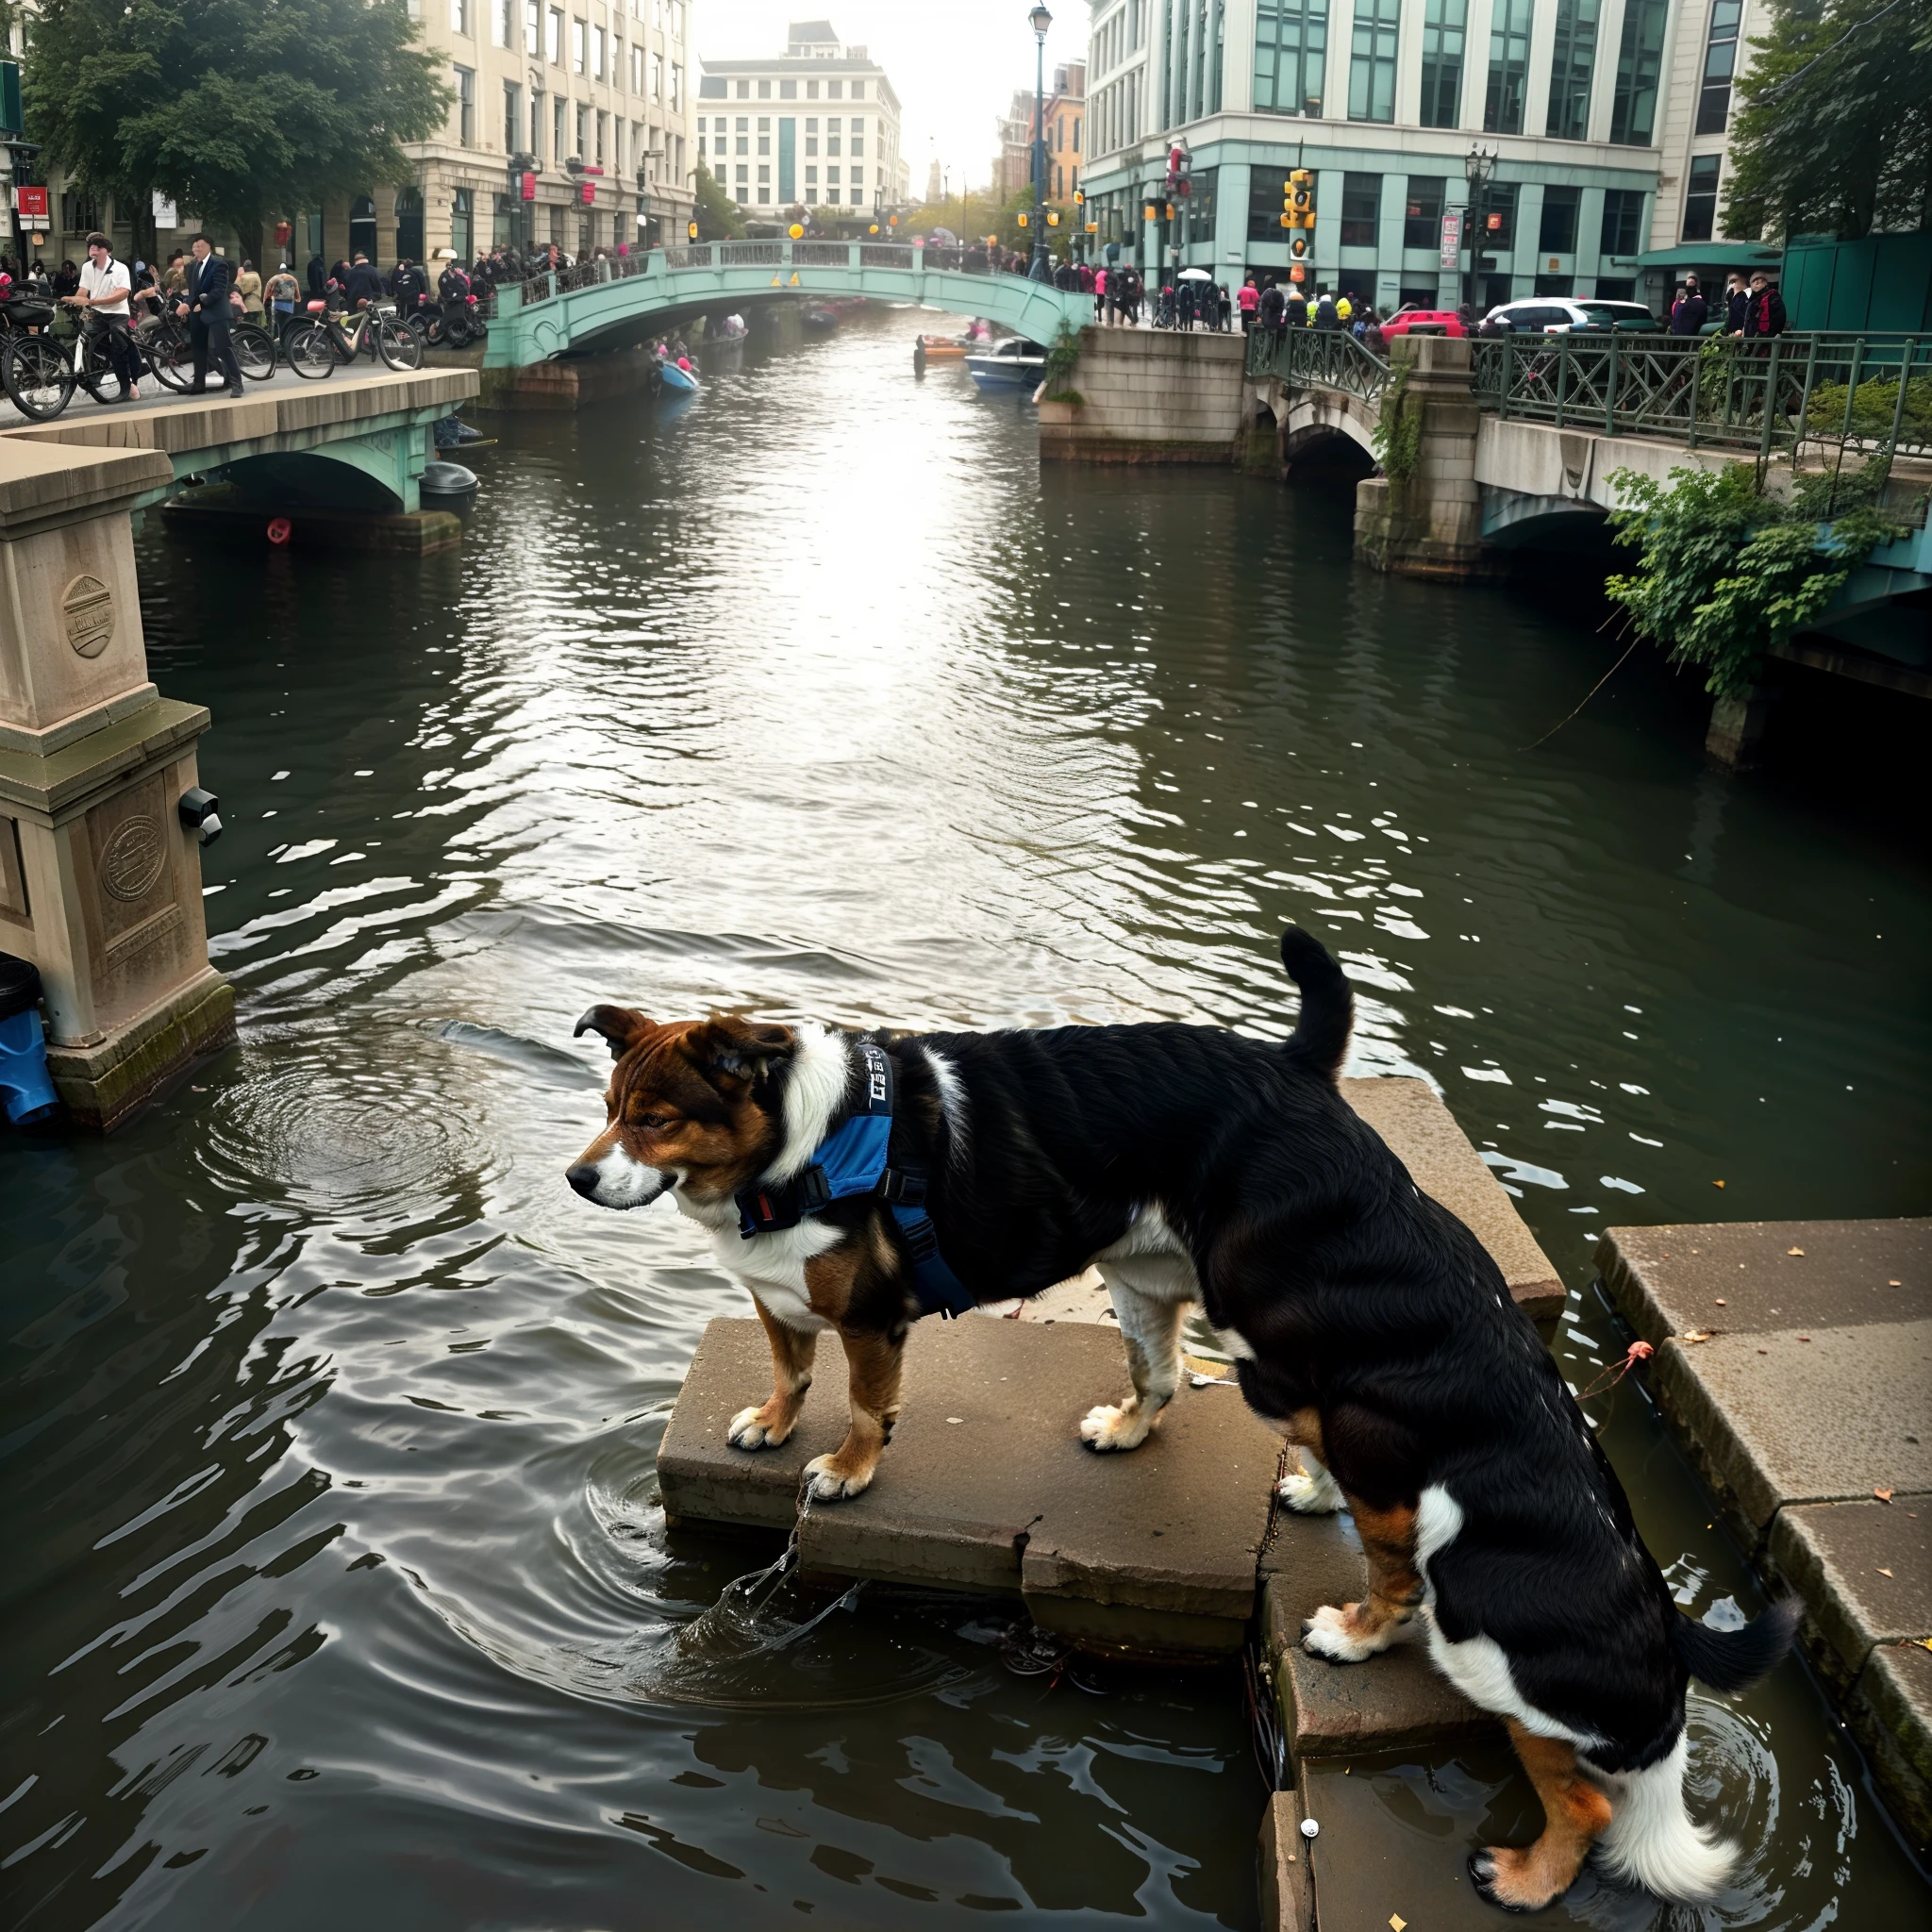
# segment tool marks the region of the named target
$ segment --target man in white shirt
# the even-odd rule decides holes
[[[80,292],[64,298],[64,303],[91,312],[106,329],[105,344],[109,363],[121,383],[114,402],[139,399],[138,380],[139,365],[130,336],[129,298],[132,281],[127,268],[113,257],[109,238],[96,231],[87,238],[88,263],[80,270]]]

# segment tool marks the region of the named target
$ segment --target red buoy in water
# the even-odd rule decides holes
[[[267,525],[267,539],[273,545],[285,546],[291,540],[293,528],[289,519],[277,516]]]

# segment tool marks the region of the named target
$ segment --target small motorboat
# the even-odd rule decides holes
[[[934,334],[922,334],[917,338],[915,355],[922,354],[927,359],[960,359],[970,353],[974,345],[964,337],[950,337]]]
[[[680,393],[695,393],[700,388],[700,384],[695,375],[680,363],[667,360],[659,365],[662,383],[666,391]]]
[[[1040,344],[1024,338],[1012,338],[987,353],[968,353],[963,360],[976,386],[983,391],[1023,389],[1030,392],[1042,379],[1047,351]]]
[[[829,331],[838,327],[840,323],[840,313],[828,307],[819,307],[806,309],[801,316],[802,325],[806,329],[820,332]]]

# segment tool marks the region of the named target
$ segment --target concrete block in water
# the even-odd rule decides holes
[[[1893,1813],[1923,1859],[1932,1848],[1932,1653],[1918,1643],[1875,1648],[1845,1708],[1850,1729],[1874,1760],[1879,1787]]]
[[[1224,1653],[1240,1647],[1255,1606],[1257,1561],[1280,1444],[1230,1388],[1182,1389],[1146,1444],[1130,1454],[1099,1457],[1080,1443],[1076,1424],[1094,1403],[1118,1401],[1128,1389],[1123,1346],[1111,1325],[967,1320],[918,1324],[908,1344],[903,1413],[873,1487],[859,1498],[809,1510],[800,1536],[805,1567],[838,1574],[1023,1597],[1035,1621],[1093,1648],[1149,1653]],[[744,1454],[724,1441],[729,1416],[770,1392],[770,1354],[759,1324],[721,1318],[708,1327],[658,1456],[666,1512],[682,1521],[787,1527],[804,1464],[841,1441],[849,1410],[836,1335],[822,1339],[815,1381],[794,1436],[779,1450]]]
[[[1301,1811],[1296,1791],[1274,1792],[1264,1813],[1257,1844],[1260,1914],[1262,1932],[1314,1932],[1314,1902],[1310,1873],[1310,1845],[1300,1832]]]
[[[1771,1531],[1768,1554],[1776,1570],[1803,1599],[1807,1608],[1807,1650],[1822,1673],[1840,1692],[1850,1690],[1876,1646],[1932,1639],[1932,1494],[1895,1492],[1890,1503],[1877,1500],[1787,1507],[1779,1512]]]

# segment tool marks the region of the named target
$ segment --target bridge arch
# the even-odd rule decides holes
[[[860,296],[928,307],[963,316],[983,316],[1032,341],[1052,341],[1063,320],[1077,325],[1091,318],[1091,296],[1016,275],[924,267],[924,251],[902,244],[800,242],[707,243],[598,263],[500,290],[485,358],[485,367],[518,368],[556,357],[618,347],[677,317],[713,308],[791,298]]]

